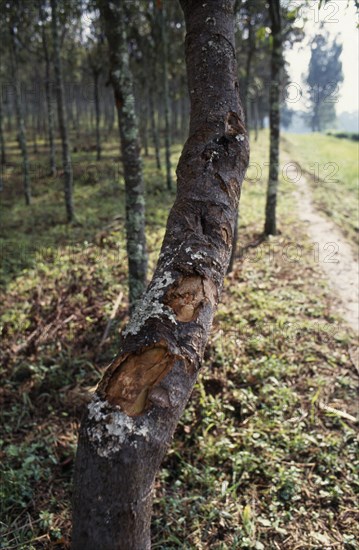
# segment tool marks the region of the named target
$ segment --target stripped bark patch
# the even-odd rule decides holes
[[[139,353],[128,355],[113,373],[107,385],[105,392],[107,400],[114,405],[118,405],[130,416],[141,414],[145,409],[147,405],[149,392],[162,380],[171,369],[175,360],[175,356],[169,352],[165,342],[161,342],[145,349]]]
[[[230,230],[227,227],[223,226],[221,228],[221,235],[225,244],[229,246],[231,242],[232,239]]]
[[[235,137],[246,134],[246,131],[237,113],[230,110],[227,114],[225,122],[225,136]]]
[[[189,322],[194,320],[197,318],[200,308],[204,303],[209,302],[213,305],[215,304],[216,289],[213,283],[209,280],[199,276],[188,276],[180,279],[177,285],[169,290],[164,300],[164,303],[172,308],[175,313],[177,320],[181,322]]]

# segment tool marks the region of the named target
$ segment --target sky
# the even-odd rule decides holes
[[[310,7],[300,10],[296,22],[296,26],[303,27],[303,15],[307,20],[304,25],[306,37],[301,43],[295,45],[291,51],[287,50],[285,54],[292,84],[288,90],[289,100],[289,107],[295,110],[303,109],[305,102],[304,98],[305,92],[302,76],[307,73],[310,57],[310,48],[308,43],[319,31],[322,23],[325,31],[329,31],[330,37],[335,38],[338,34],[343,46],[341,59],[343,66],[344,82],[340,85],[336,109],[338,114],[345,111],[353,112],[359,110],[358,100],[359,96],[359,65],[358,61],[359,43],[358,17],[353,0],[329,0],[326,5],[319,9],[319,0],[308,3]],[[289,6],[298,7],[301,2],[294,0],[289,0]]]

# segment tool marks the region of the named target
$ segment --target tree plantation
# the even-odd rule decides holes
[[[0,147],[0,252],[1,547],[5,549],[140,550],[158,549],[353,550],[359,545],[357,411],[359,310],[357,133],[340,124],[351,107],[352,71],[347,71],[355,35],[356,2],[260,0],[17,0],[0,2]],[[300,82],[292,79],[298,67],[303,68]]]

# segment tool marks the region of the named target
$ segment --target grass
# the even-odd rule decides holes
[[[324,279],[303,225],[297,220],[291,184],[282,180],[278,210],[280,235],[252,248],[262,230],[267,172],[268,135],[264,131],[252,145],[251,168],[244,186],[241,203],[239,252],[234,272],[228,277],[205,358],[203,369],[156,483],[153,528],[153,549],[274,549],[297,550],[329,548],[355,550],[359,542],[358,516],[355,493],[359,483],[355,424],[358,372],[355,367],[355,337],[335,314],[335,302]],[[118,293],[126,294],[126,267],[123,228],[124,202],[123,180],[114,178],[111,169],[117,146],[115,141],[106,144],[106,157],[98,165],[98,176],[89,178],[79,169],[76,173],[75,200],[81,225],[70,227],[64,224],[61,181],[43,175],[34,181],[34,205],[26,209],[21,198],[21,178],[17,168],[7,181],[2,210],[4,261],[3,267],[1,379],[2,422],[1,443],[2,548],[30,549],[69,548],[71,481],[77,433],[82,409],[106,365],[119,347],[119,331],[127,321],[127,299],[122,299],[112,332],[102,351],[97,349]],[[165,190],[164,174],[156,170],[153,156],[145,160],[148,236],[151,270],[155,264],[173,196]],[[93,153],[81,153],[81,162],[93,164]],[[18,254],[19,242],[27,249],[25,254]],[[261,179],[256,178],[257,165],[262,169]],[[175,146],[173,158],[178,158],[180,147]]]
[[[358,167],[359,155],[358,144],[348,139],[339,140],[334,136],[330,136],[318,134],[303,135],[295,134],[285,134],[284,147],[289,154],[291,159],[297,162],[300,166],[304,175],[311,184],[314,200],[317,208],[331,218],[356,249],[359,243],[358,174]]]

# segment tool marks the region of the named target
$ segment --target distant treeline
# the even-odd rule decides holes
[[[336,132],[327,132],[327,135],[342,139],[348,139],[354,141],[359,141],[359,133],[351,132],[347,132],[340,131]]]

